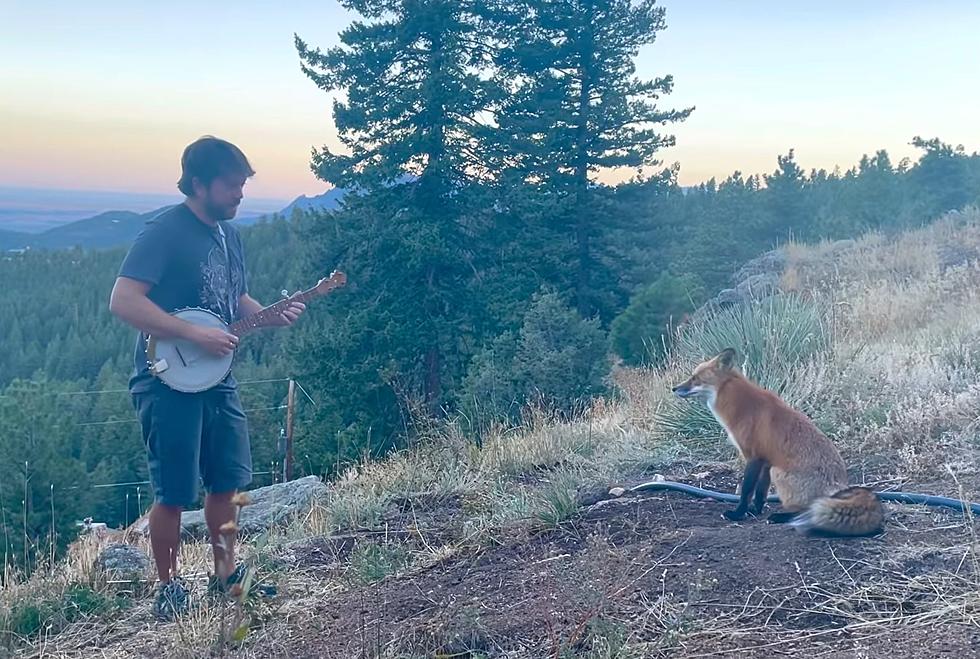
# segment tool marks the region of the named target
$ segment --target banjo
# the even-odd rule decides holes
[[[194,393],[209,389],[223,380],[231,370],[235,352],[222,356],[214,354],[187,340],[149,336],[147,340],[146,353],[150,373],[176,391]],[[195,325],[217,328],[241,338],[252,331],[277,324],[279,315],[292,302],[306,303],[310,299],[326,294],[346,283],[346,274],[334,271],[330,277],[321,279],[314,287],[285,298],[229,325],[219,316],[209,310],[198,308],[185,308],[173,311],[170,315]]]

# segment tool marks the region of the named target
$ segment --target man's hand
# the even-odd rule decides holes
[[[268,326],[289,326],[295,323],[296,319],[306,310],[306,305],[300,302],[291,301],[282,312],[272,319],[267,321]],[[266,307],[247,294],[241,296],[239,303],[240,313],[242,317],[247,317],[260,311]]]
[[[237,347],[239,340],[237,336],[226,332],[218,328],[195,326],[194,325],[187,338],[191,341],[209,352],[220,356],[224,356],[230,353]]]
[[[306,305],[299,302],[290,302],[288,306],[281,312],[277,318],[276,326],[289,326],[295,323],[299,316],[305,311]]]

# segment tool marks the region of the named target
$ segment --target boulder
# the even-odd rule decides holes
[[[742,301],[756,300],[764,297],[768,297],[778,291],[779,287],[779,274],[775,273],[757,273],[749,276],[739,282],[735,289]]]
[[[944,274],[950,269],[968,266],[976,262],[980,259],[976,249],[968,246],[955,244],[940,245],[937,249],[937,257],[940,273]]]
[[[757,275],[769,275],[774,274],[778,277],[785,269],[787,259],[785,253],[781,250],[776,249],[765,253],[745,263],[735,274],[733,278],[737,284]]]
[[[296,513],[305,511],[314,499],[326,492],[327,488],[320,478],[311,475],[303,478],[254,489],[247,492],[252,503],[242,508],[239,520],[239,530],[246,535],[260,533],[279,523],[286,522]],[[206,539],[209,534],[202,509],[183,512],[181,522],[183,536],[190,538]],[[137,525],[130,527],[133,531],[144,534],[148,534],[148,521],[144,519]]]
[[[96,570],[108,581],[124,581],[129,582],[145,579],[151,568],[150,558],[138,547],[123,543],[114,543],[105,547],[95,561]]]
[[[734,287],[723,289],[693,313],[690,319],[697,321],[712,313],[725,308],[744,304],[778,295],[780,279],[785,269],[787,260],[784,251],[776,249],[766,253],[745,263],[733,276]]]

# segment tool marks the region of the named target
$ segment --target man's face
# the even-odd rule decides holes
[[[226,175],[217,178],[212,181],[209,187],[203,188],[202,204],[210,216],[216,220],[230,220],[236,215],[238,207],[243,197],[243,188],[247,180],[246,176],[236,175]],[[199,186],[198,190],[202,190]]]

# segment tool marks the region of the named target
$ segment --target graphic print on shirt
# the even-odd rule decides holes
[[[203,306],[217,312],[228,322],[232,322],[237,311],[237,303],[239,295],[237,291],[241,291],[241,276],[237,269],[232,268],[231,283],[233,309],[228,309],[228,285],[229,279],[222,249],[216,246],[211,249],[205,262],[201,262],[201,273],[202,287],[200,291],[200,301]]]

